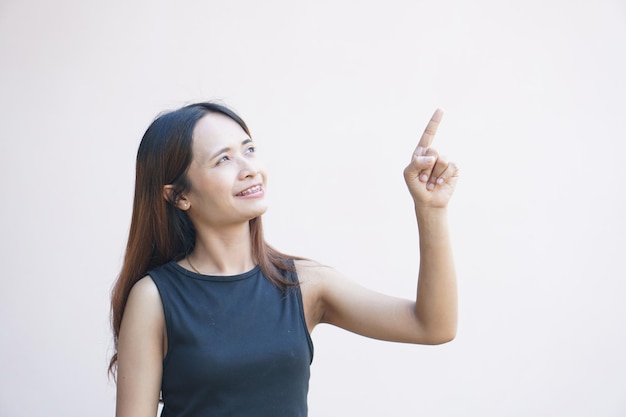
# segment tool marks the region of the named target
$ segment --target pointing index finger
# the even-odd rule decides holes
[[[443,116],[443,111],[438,108],[434,113],[426,127],[422,135],[418,144],[418,148],[424,148],[424,150],[429,147],[432,142],[434,138],[441,120]]]

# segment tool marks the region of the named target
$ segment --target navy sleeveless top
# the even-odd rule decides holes
[[[158,289],[164,309],[168,344],[166,356],[163,361],[162,390],[163,404],[162,417],[197,417],[228,416],[265,417],[298,417],[307,415],[307,397],[311,363],[313,356],[313,345],[305,323],[300,287],[292,287],[283,292],[266,279],[258,266],[243,274],[232,276],[207,276],[188,271],[173,261],[148,272]],[[285,277],[293,282],[298,280],[296,272],[286,272]]]

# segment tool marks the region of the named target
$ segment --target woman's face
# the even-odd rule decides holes
[[[193,132],[192,152],[193,158],[187,172],[191,185],[190,191],[183,196],[189,204],[187,212],[197,228],[203,224],[213,227],[233,225],[248,221],[264,213],[267,209],[265,194],[266,173],[255,153],[255,148],[250,137],[235,121],[220,113],[211,113],[198,120]]]

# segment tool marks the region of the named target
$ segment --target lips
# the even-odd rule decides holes
[[[250,187],[236,194],[236,196],[244,197],[250,195],[255,194],[260,192],[264,189],[263,188],[261,184],[257,184]]]

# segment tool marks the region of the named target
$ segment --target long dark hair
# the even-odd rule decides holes
[[[116,374],[118,336],[125,307],[130,291],[134,284],[152,269],[171,261],[178,261],[193,250],[195,243],[196,231],[186,212],[177,208],[175,203],[181,194],[190,190],[190,184],[186,172],[192,160],[192,134],[197,121],[209,113],[220,113],[234,120],[250,136],[250,131],[245,123],[235,112],[221,104],[210,102],[203,102],[189,105],[177,110],[163,114],[156,118],[144,134],[137,153],[135,193],[131,223],[123,266],[112,291],[111,314],[115,350],[109,365],[109,372]],[[266,278],[282,290],[295,284],[284,278],[283,272],[293,270],[292,256],[281,253],[270,246],[264,241],[261,217],[257,217],[249,221],[253,259],[260,267]],[[168,202],[163,195],[163,186],[173,184],[172,196]]]

